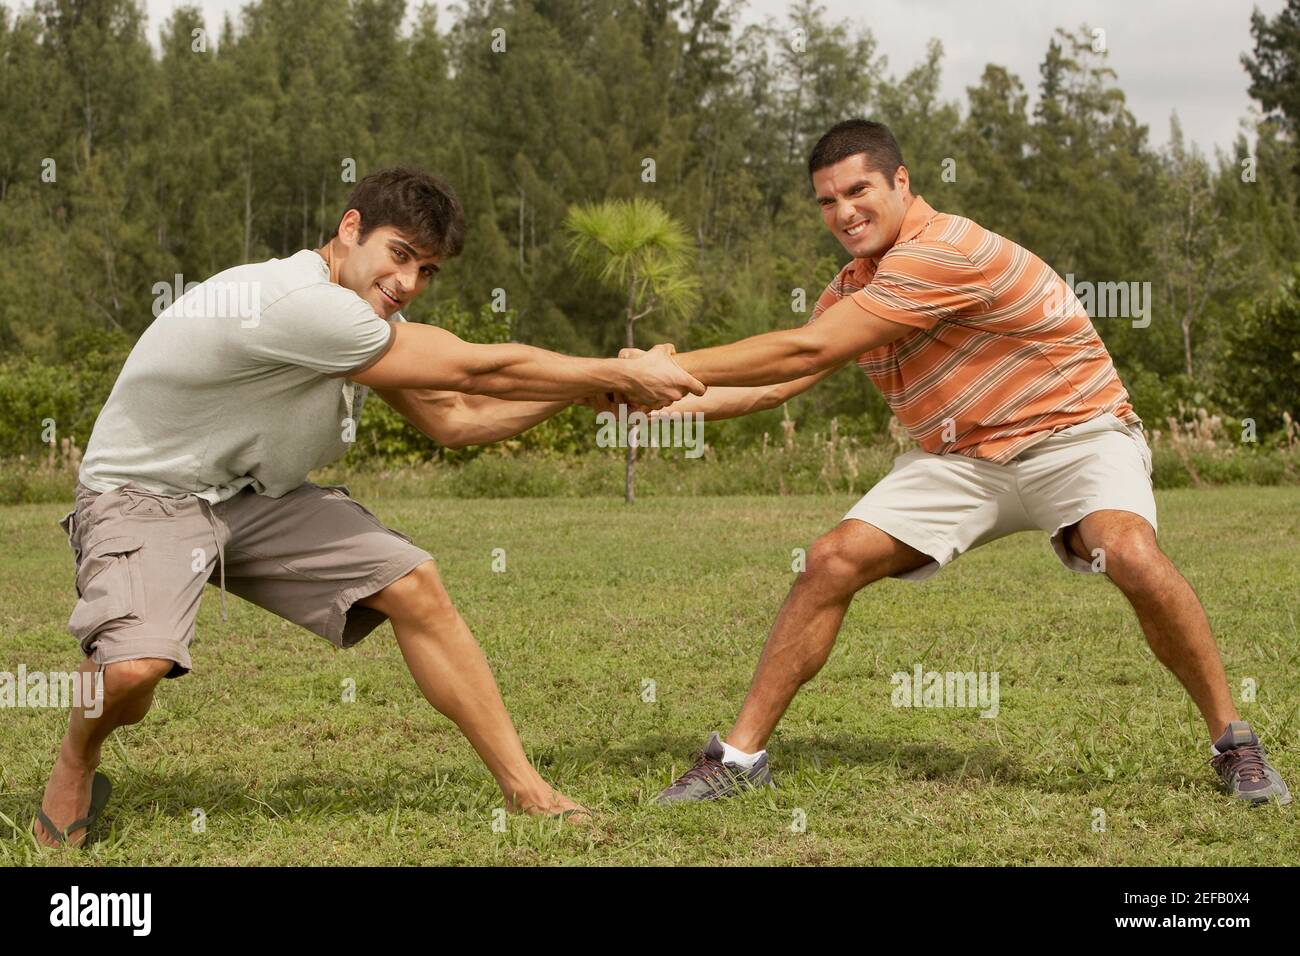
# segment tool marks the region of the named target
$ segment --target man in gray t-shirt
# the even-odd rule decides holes
[[[450,447],[494,441],[519,433],[570,405],[610,391],[655,409],[704,388],[675,364],[668,345],[631,360],[574,358],[518,344],[482,345],[465,342],[441,328],[404,322],[399,310],[425,288],[442,261],[460,254],[464,232],[463,212],[447,184],[416,169],[389,169],[359,182],[335,233],[323,248],[230,269],[192,288],[153,322],[134,347],[94,427],[81,467],[76,506],[63,520],[77,563],[77,602],[68,625],[86,655],[81,671],[103,674],[103,691],[95,709],[74,709],[38,813],[41,842],[80,844],[109,794],[108,778],[96,772],[102,743],[115,728],[144,718],[159,680],[188,673],[195,617],[205,582],[229,590],[346,648],[388,619],[425,698],[460,727],[501,786],[508,808],[551,815],[586,812],[550,787],[528,762],[484,656],[447,595],[431,556],[400,532],[385,527],[342,488],[321,488],[307,481],[307,474],[346,455],[370,387],[425,433]]]
[[[234,267],[197,286],[159,315],[134,346],[98,419],[83,458],[80,481],[91,490],[107,493],[129,481],[164,496],[193,494],[215,505],[245,488],[277,499],[303,483],[308,472],[343,457],[349,447],[367,390],[347,378],[371,366],[389,350],[394,338],[392,326],[355,292],[331,281],[326,259],[313,250],[303,250],[289,257]]]

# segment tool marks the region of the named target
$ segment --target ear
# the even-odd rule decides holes
[[[361,215],[358,209],[350,209],[343,215],[338,228],[338,236],[346,247],[350,247],[359,244],[361,230]]]
[[[904,165],[900,165],[894,175],[894,182],[895,188],[906,192],[910,192],[910,179],[908,171]]]

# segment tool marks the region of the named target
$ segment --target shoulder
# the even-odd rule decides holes
[[[285,260],[273,260],[258,265],[264,267],[262,305],[264,313],[271,312],[279,315],[300,314],[309,319],[348,316],[360,318],[378,318],[372,307],[353,291],[330,281],[328,270],[323,260],[312,250],[304,250]]]
[[[838,298],[848,295],[862,288],[870,281],[873,270],[868,260],[854,258],[847,262],[831,280],[826,288],[826,292],[834,295]]]
[[[988,237],[993,235],[969,218],[945,213],[936,212],[912,236],[895,244],[885,256],[927,249],[954,250],[968,254]]]
[[[991,246],[1005,241],[968,218],[938,212],[913,236],[896,244],[880,260],[878,274],[903,274],[924,277],[932,275],[948,276],[954,273],[982,273],[981,259],[986,259]]]
[[[332,298],[330,290],[347,291],[329,282],[329,272],[324,260],[312,250],[304,249],[292,255],[249,264],[239,269],[245,277],[259,285],[262,310],[289,305],[296,301],[309,299]]]

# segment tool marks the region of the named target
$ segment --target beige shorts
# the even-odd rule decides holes
[[[169,677],[179,677],[191,669],[190,647],[204,584],[222,585],[227,590],[321,636],[340,648],[355,644],[386,620],[386,615],[355,602],[377,592],[432,558],[405,535],[385,526],[341,486],[323,487],[307,482],[278,499],[260,495],[247,488],[216,506],[191,495],[175,497],[153,494],[130,482],[102,495],[78,484],[76,508],[60,521],[75,555],[77,602],[67,626],[86,654],[100,665],[141,658],[162,658],[175,662]]]
[[[1004,465],[956,454],[941,455],[915,450],[896,459],[893,469],[844,516],[870,524],[931,557],[933,562],[895,577],[923,581],[966,551],[1015,532],[1038,529],[1050,533],[1053,550],[1068,569],[1091,574],[1093,565],[1068,552],[1061,531],[1094,511],[1113,509],[1139,514],[1155,529],[1157,525],[1151,479],[1151,454],[1139,426],[1131,428],[1109,413],[1049,435]]]

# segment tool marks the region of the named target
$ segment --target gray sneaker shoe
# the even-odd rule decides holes
[[[1264,749],[1246,721],[1232,721],[1218,740],[1214,742],[1215,755],[1210,763],[1218,773],[1226,791],[1236,798],[1255,804],[1268,803],[1271,797],[1277,796],[1279,804],[1289,804],[1293,798],[1279,774],[1268,764]]]
[[[697,754],[694,766],[658,795],[657,802],[661,804],[688,801],[705,801],[733,795],[743,789],[775,786],[769,769],[768,754],[764,753],[752,767],[747,769],[735,763],[724,763],[722,759],[724,752],[719,733],[713,732],[703,752]]]

